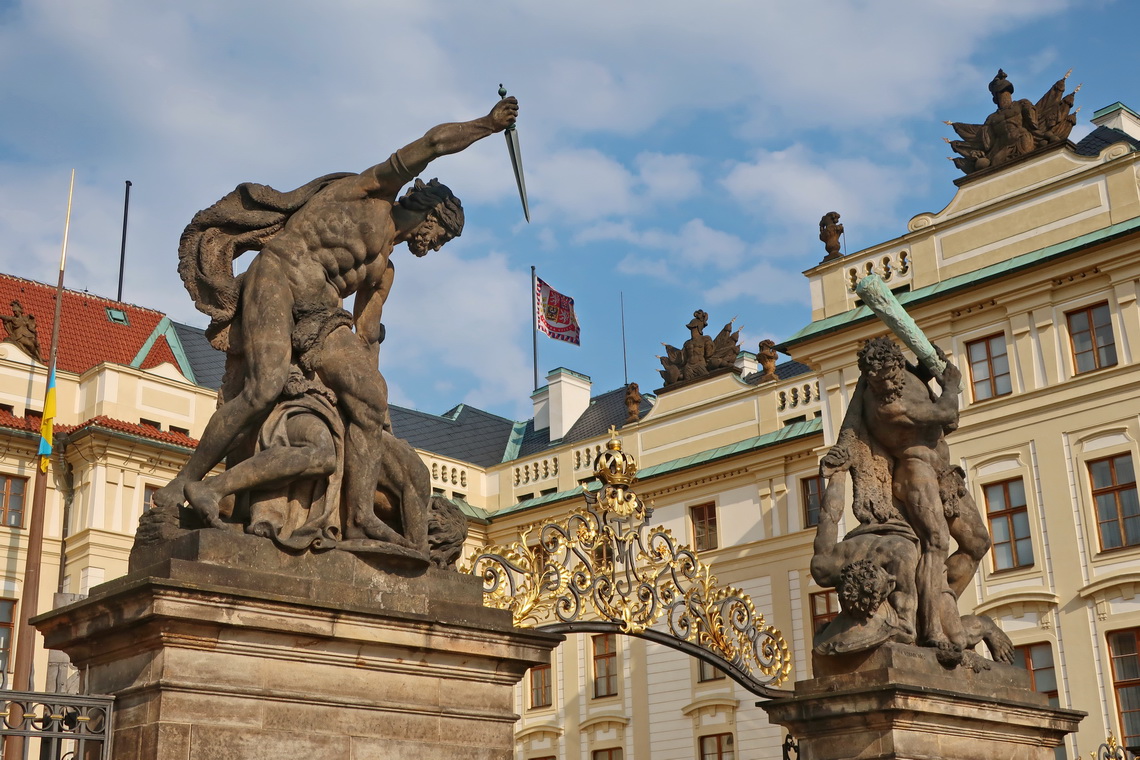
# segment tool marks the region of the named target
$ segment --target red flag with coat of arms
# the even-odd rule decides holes
[[[540,278],[536,278],[535,301],[538,329],[554,339],[580,345],[580,329],[574,311],[574,300],[556,291]]]

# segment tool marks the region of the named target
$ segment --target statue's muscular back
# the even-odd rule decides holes
[[[288,219],[283,229],[265,246],[259,257],[270,256],[286,278],[295,303],[337,306],[341,299],[355,293],[365,282],[378,283],[393,249],[396,228],[391,214],[395,192],[367,192],[359,174],[336,181],[325,188]]]

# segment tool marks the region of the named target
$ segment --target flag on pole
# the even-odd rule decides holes
[[[41,438],[38,453],[40,457],[40,468],[45,474],[48,470],[49,462],[52,451],[52,440],[53,424],[56,413],[56,379],[55,368],[52,367],[49,374],[41,424]]]
[[[536,278],[535,291],[536,325],[539,330],[554,339],[580,345],[580,329],[574,311],[574,300],[556,291],[540,278]]]

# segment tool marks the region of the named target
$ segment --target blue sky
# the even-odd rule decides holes
[[[473,119],[492,107],[500,81],[521,101],[519,131],[533,222],[523,222],[504,141],[497,135],[428,168],[463,199],[468,223],[462,238],[418,261],[403,247],[394,254],[398,277],[384,316],[388,335],[380,360],[395,402],[438,414],[463,401],[513,419],[531,416],[530,268],[576,301],[583,343],[579,349],[540,337],[540,374],[561,365],[592,376],[596,392],[624,384],[618,293],[624,293],[630,379],[655,390],[661,341],[681,345],[693,310],[706,309],[712,334],[735,315],[748,351],[763,337],[784,338],[809,321],[804,271],[823,257],[816,223],[827,210],[841,212],[849,253],[902,234],[910,216],[946,206],[955,190],[943,119],[979,122],[993,109],[986,86],[1000,65],[1023,97],[1035,100],[1071,66],[1081,111],[1075,140],[1087,132],[1092,111],[1119,100],[1140,110],[1135,43],[1140,7],[1123,0],[895,1],[891,0],[542,2],[511,0],[393,2],[329,0],[317,5],[283,2],[158,3],[130,0],[0,0],[0,271],[46,282],[55,281],[70,168],[78,169],[66,285],[115,297],[125,179],[133,181],[124,299],[204,327],[176,274],[177,238],[192,215],[245,180],[290,190],[325,172],[365,169],[440,122]]]

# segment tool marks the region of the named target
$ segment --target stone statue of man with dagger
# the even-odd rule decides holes
[[[377,450],[389,425],[386,384],[377,367],[378,346],[383,337],[381,315],[395,270],[390,258],[395,246],[405,242],[414,255],[423,256],[461,233],[464,219],[462,205],[450,190],[436,180],[416,182],[402,197],[399,192],[437,157],[462,151],[478,140],[513,126],[519,112],[516,98],[504,96],[487,115],[468,122],[441,124],[364,172],[326,175],[290,192],[282,192],[248,182],[196,215],[181,237],[179,272],[197,307],[213,318],[208,334],[214,346],[227,352],[227,375],[220,406],[207,425],[196,451],[175,479],[154,496],[155,505],[171,509],[186,500],[208,525],[218,525],[219,493],[204,476],[249,435],[280,398],[292,371],[311,374],[334,393],[345,423],[344,468],[345,537],[388,541],[417,550],[426,549],[426,536],[403,536],[379,519],[373,508],[381,457]],[[234,277],[232,259],[248,250],[259,251],[244,274]],[[341,308],[342,299],[356,295],[352,314]],[[254,479],[271,480],[279,474],[253,472]]]

